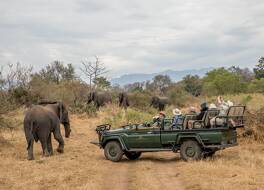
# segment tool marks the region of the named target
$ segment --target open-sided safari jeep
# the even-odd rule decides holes
[[[157,123],[134,124],[130,124],[117,129],[111,130],[111,126],[108,124],[97,126],[96,131],[99,138],[99,142],[90,142],[104,149],[104,154],[107,159],[116,162],[120,161],[124,154],[128,159],[133,160],[138,159],[143,152],[150,152],[167,151],[180,152],[181,158],[186,161],[191,160],[197,160],[203,157],[212,156],[216,151],[237,145],[237,135],[236,128],[244,126],[244,116],[245,106],[231,106],[225,116],[219,116],[219,110],[207,110],[202,120],[195,120],[195,115],[185,115],[183,122],[176,125],[172,124],[172,119],[165,119],[157,125]],[[210,123],[211,119],[216,120],[221,119],[221,125],[216,124],[212,127]],[[192,126],[187,126],[191,124]]]

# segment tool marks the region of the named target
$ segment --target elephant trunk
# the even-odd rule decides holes
[[[65,133],[65,137],[68,138],[70,137],[71,129],[70,130],[70,125],[71,124],[67,123],[62,124],[64,125]]]

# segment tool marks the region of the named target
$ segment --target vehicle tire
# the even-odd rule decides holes
[[[125,155],[129,160],[134,160],[138,159],[141,155],[141,152],[127,152],[126,150]]]
[[[121,148],[120,143],[116,141],[111,141],[107,143],[104,149],[104,154],[106,158],[106,159],[110,160],[114,162],[118,162],[122,159],[123,153],[123,152]]]
[[[186,161],[190,161],[197,160],[201,159],[202,153],[200,145],[195,141],[193,140],[188,140],[186,141],[185,141],[181,144],[180,151],[181,158]]]

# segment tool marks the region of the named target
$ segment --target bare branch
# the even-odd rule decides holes
[[[89,81],[90,87],[91,89],[92,83],[93,83],[95,79],[104,74],[108,72],[104,66],[104,63],[101,62],[98,56],[93,56],[95,57],[95,61],[93,62],[81,61],[82,65],[82,69],[81,67],[80,69],[85,76]]]

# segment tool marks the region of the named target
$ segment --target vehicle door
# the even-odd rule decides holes
[[[175,143],[176,141],[176,140],[178,133],[179,130],[174,130],[168,129],[164,128],[166,129],[161,130],[161,142],[162,146],[171,145]]]
[[[129,149],[132,148],[161,148],[160,133],[160,128],[156,127],[147,127],[145,128],[139,129],[135,129],[128,132],[126,134],[124,137],[125,142]]]

